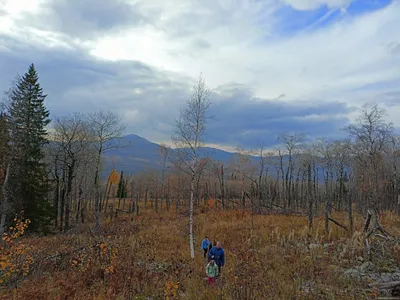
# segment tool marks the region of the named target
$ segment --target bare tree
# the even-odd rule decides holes
[[[222,209],[225,209],[226,203],[226,199],[225,195],[226,190],[225,183],[226,179],[225,178],[225,168],[224,164],[218,161],[213,161],[212,165],[212,169],[214,173],[214,174],[218,180],[220,189],[220,199],[222,207]]]
[[[349,180],[347,171],[350,169],[350,140],[338,140],[333,143],[333,150],[334,163],[336,171],[336,176],[338,184],[338,194],[337,207],[340,212],[342,204],[347,204],[347,211],[348,215],[349,227],[351,234],[353,231],[353,221],[352,204],[352,200],[350,196],[349,197],[348,182]]]
[[[234,156],[232,161],[231,164],[231,169],[235,171],[234,172],[240,176],[241,198],[242,208],[245,209],[246,205],[246,180],[248,176],[248,174],[252,171],[253,167],[250,160],[249,155],[245,150],[239,147],[237,147],[235,156]]]
[[[120,139],[124,131],[126,126],[122,124],[121,119],[114,113],[110,111],[104,111],[100,110],[89,115],[89,119],[93,140],[92,144],[96,151],[96,156],[94,180],[95,196],[95,226],[94,231],[99,233],[100,227],[100,214],[101,206],[100,208],[101,199],[100,186],[99,181],[100,167],[102,156],[105,152],[121,147]]]
[[[161,210],[162,208],[162,200],[165,199],[166,205],[167,210],[169,210],[169,200],[168,196],[166,192],[165,183],[165,174],[167,170],[168,166],[168,161],[171,148],[164,144],[161,144],[158,150],[158,155],[160,159],[160,163],[162,167],[161,176],[162,195],[161,196]]]
[[[364,228],[367,255],[370,256],[371,252],[371,248],[369,242],[369,237],[374,234],[379,230],[387,237],[388,233],[381,227],[379,220],[379,210],[382,203],[382,195],[384,195],[385,168],[384,155],[392,140],[393,132],[393,127],[391,123],[384,122],[385,110],[375,105],[365,105],[362,110],[360,115],[355,124],[348,125],[345,129],[354,140],[353,148],[352,150],[357,160],[356,166],[358,183],[361,188],[362,197],[364,198],[364,206],[367,211]],[[371,219],[373,223],[370,230]]]
[[[206,130],[206,126],[210,116],[208,113],[211,102],[210,101],[210,91],[207,87],[204,79],[200,76],[194,88],[194,92],[191,98],[187,101],[186,105],[181,111],[180,116],[175,125],[175,132],[171,139],[177,149],[178,161],[182,162],[189,172],[191,177],[190,184],[190,198],[189,221],[189,231],[190,249],[191,257],[194,258],[194,240],[193,227],[194,205],[194,188],[196,175],[200,160],[199,155],[199,150],[203,143]]]
[[[315,164],[315,160],[317,159],[314,145],[308,145],[308,147],[305,147],[304,152],[302,158],[302,166],[304,170],[304,175],[306,183],[307,181],[306,188],[307,210],[308,214],[309,226],[309,231],[311,234],[313,227],[313,222],[314,214],[313,207],[316,200],[312,177],[314,169],[312,166]]]
[[[365,105],[362,110],[360,116],[355,123],[348,126],[345,129],[354,140],[353,148],[360,170],[364,171],[364,176],[363,180],[367,187],[368,194],[366,198],[366,208],[376,215],[378,211],[379,197],[379,186],[380,174],[382,174],[382,162],[383,154],[386,148],[392,140],[393,127],[391,123],[384,122],[385,110],[380,108],[376,105]]]
[[[305,138],[304,134],[300,134],[285,132],[277,139],[282,143],[288,158],[288,160],[286,172],[284,172],[283,165],[283,156],[280,150],[279,151],[280,158],[281,162],[281,171],[284,202],[285,206],[290,208],[292,204],[292,190],[295,162],[300,150],[302,144]]]
[[[65,211],[64,226],[64,230],[68,230],[70,225],[70,217],[72,200],[73,196],[72,192],[73,182],[76,176],[76,172],[78,167],[90,146],[90,133],[88,124],[84,115],[76,113],[69,116],[56,118],[53,127],[52,139],[54,140],[54,146],[57,147],[55,159],[61,162],[62,166],[65,170],[66,180],[66,188],[62,198],[64,200],[61,204],[61,211]],[[54,192],[58,194],[58,189]],[[56,185],[58,186],[58,180]]]

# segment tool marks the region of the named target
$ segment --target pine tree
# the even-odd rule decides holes
[[[123,171],[121,171],[120,182],[119,180],[117,191],[117,198],[124,198],[125,192],[125,186],[124,182]]]
[[[18,78],[16,83],[10,94],[11,102],[9,114],[10,133],[12,152],[13,153],[10,183],[13,193],[13,202],[14,208],[17,212],[24,211],[24,216],[32,220],[32,228],[38,229],[46,225],[51,219],[50,201],[46,198],[49,190],[46,171],[46,167],[44,161],[44,147],[47,142],[47,133],[46,126],[50,123],[49,112],[44,105],[44,101],[46,97],[39,83],[39,78],[37,73],[33,64],[31,64],[27,73],[22,77]]]
[[[9,135],[8,128],[7,119],[6,115],[2,112],[0,114],[0,183],[3,184],[5,176],[5,173],[9,159]]]
[[[124,189],[123,198],[127,198],[128,193],[126,192],[128,192],[127,188],[128,184],[128,180],[126,179],[125,178],[124,185]]]

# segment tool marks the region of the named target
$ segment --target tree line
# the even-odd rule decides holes
[[[358,120],[343,128],[349,137],[340,140],[318,139],[310,142],[304,134],[286,132],[281,134],[274,149],[262,147],[248,151],[238,148],[230,162],[213,161],[202,149],[208,124],[213,118],[209,114],[211,93],[201,76],[195,85],[193,95],[188,100],[175,123],[175,130],[171,139],[174,147],[161,145],[158,153],[160,166],[159,170],[150,170],[135,175],[121,174],[116,193],[112,193],[110,178],[103,180],[102,165],[104,154],[118,147],[122,147],[121,140],[125,127],[117,115],[108,111],[98,111],[87,114],[76,113],[56,118],[50,123],[49,113],[44,104],[46,97],[40,85],[36,69],[32,64],[24,76],[18,77],[8,93],[0,119],[0,182],[2,186],[0,232],[4,232],[15,213],[23,211],[38,231],[53,228],[67,232],[71,227],[87,222],[93,222],[95,233],[100,231],[100,219],[105,216],[113,216],[120,211],[139,214],[140,207],[151,207],[157,212],[173,208],[178,212],[188,212],[191,253],[194,257],[194,212],[196,207],[204,208],[211,201],[221,209],[249,209],[255,214],[274,212],[304,214],[308,216],[311,231],[315,214],[325,214],[325,228],[328,232],[330,224],[353,231],[353,208],[359,213],[368,214],[375,222],[373,228],[379,227],[378,215],[381,210],[400,211],[398,168],[400,155],[400,139],[395,133],[393,125],[385,120],[385,111],[377,105],[366,105],[360,110]],[[332,211],[345,211],[349,220],[343,225],[332,217]]]
[[[31,229],[38,231],[50,231],[53,227],[65,231],[70,229],[72,220],[84,222],[88,208],[95,212],[95,224],[94,231],[99,231],[100,225],[100,212],[103,201],[101,174],[101,167],[103,154],[119,146],[119,139],[122,135],[125,128],[118,116],[111,112],[99,110],[89,114],[74,113],[67,116],[57,117],[51,121],[49,112],[46,107],[44,102],[47,96],[41,87],[35,66],[31,64],[26,74],[22,76],[17,76],[15,82],[6,94],[0,118],[0,182],[2,187],[1,204],[0,235],[4,232],[16,213],[23,213],[25,218],[31,219]]]
[[[313,227],[313,218],[315,214],[323,214],[325,218],[325,231],[329,232],[330,223],[349,231],[353,232],[353,208],[357,213],[366,214],[365,230],[369,230],[370,221],[373,220],[372,231],[383,230],[379,223],[379,212],[389,210],[400,214],[400,204],[398,171],[400,154],[400,137],[396,135],[393,125],[385,120],[386,112],[377,104],[367,104],[362,107],[356,120],[343,128],[343,132],[347,133],[347,137],[339,140],[324,138],[311,141],[303,134],[284,132],[277,139],[277,145],[273,150],[262,147],[248,151],[239,148],[230,162],[214,161],[200,150],[203,145],[206,126],[209,119],[210,93],[205,84],[201,77],[194,88],[194,95],[187,103],[175,125],[176,131],[172,138],[175,147],[160,146],[161,172],[155,170],[132,177],[137,187],[139,201],[143,192],[145,204],[150,190],[151,205],[157,212],[164,201],[167,210],[170,206],[170,202],[173,198],[177,209],[186,203],[184,199],[189,199],[189,217],[193,219],[193,206],[199,206],[212,198],[221,209],[237,208],[250,209],[254,213],[278,212],[283,213],[303,213],[308,216],[310,232]],[[332,211],[347,212],[348,220],[346,224],[342,224],[332,217]]]

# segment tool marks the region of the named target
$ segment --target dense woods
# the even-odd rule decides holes
[[[52,122],[45,106],[46,95],[40,86],[37,72],[32,64],[25,75],[18,78],[7,94],[0,120],[1,217],[0,234],[6,233],[18,214],[30,220],[29,226],[21,225],[22,231],[31,230],[37,233],[54,234],[58,232],[70,233],[85,225],[93,238],[105,235],[108,230],[105,225],[121,216],[134,220],[142,215],[142,211],[156,215],[167,213],[188,217],[188,233],[185,237],[191,246],[180,250],[189,252],[192,259],[200,242],[196,230],[196,214],[211,210],[250,214],[252,231],[257,225],[257,216],[266,215],[303,216],[307,218],[308,235],[318,231],[315,219],[322,220],[325,235],[341,229],[350,234],[356,232],[354,215],[365,217],[364,238],[370,251],[369,239],[379,231],[387,239],[390,235],[379,220],[382,213],[400,214],[399,176],[400,160],[400,137],[396,135],[393,126],[385,120],[385,111],[377,105],[365,105],[359,112],[358,119],[343,127],[343,140],[324,138],[312,140],[302,133],[283,132],[277,139],[277,145],[272,148],[261,146],[256,149],[238,149],[230,162],[213,161],[203,149],[208,122],[213,122],[208,112],[212,99],[212,93],[201,76],[195,85],[193,95],[184,106],[176,122],[171,141],[174,146],[161,145],[158,153],[160,168],[132,175],[120,170],[107,170],[103,168],[104,154],[125,145],[120,141],[126,127],[117,115],[109,111],[97,111],[88,114],[76,113],[64,116],[54,116]],[[256,246],[251,244],[249,250]]]

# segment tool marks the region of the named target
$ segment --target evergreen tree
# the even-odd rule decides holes
[[[0,183],[3,184],[5,175],[5,173],[9,159],[9,152],[10,154],[9,147],[9,133],[8,128],[7,119],[6,115],[2,112],[0,112]]]
[[[128,179],[125,179],[124,184],[124,189],[123,198],[127,198],[128,195],[127,190],[128,183]]]
[[[117,198],[124,198],[125,192],[125,187],[123,175],[123,171],[121,171],[120,181],[119,181],[118,185],[117,194]]]
[[[32,228],[38,229],[46,225],[51,219],[51,211],[50,203],[47,198],[49,189],[44,159],[44,146],[47,142],[47,133],[46,126],[50,123],[49,112],[44,105],[44,101],[46,97],[39,83],[38,75],[33,64],[31,64],[27,73],[22,77],[18,78],[10,94],[11,102],[9,117],[11,145],[13,154],[10,175],[10,183],[13,193],[13,203],[15,212],[24,211],[24,216],[32,220]]]

